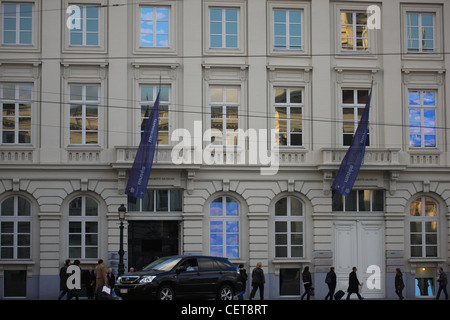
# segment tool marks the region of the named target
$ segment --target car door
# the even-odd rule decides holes
[[[177,266],[178,271],[176,276],[177,282],[176,294],[180,296],[185,295],[194,295],[198,293],[201,289],[201,279],[197,259],[195,258],[186,258]]]
[[[217,293],[218,287],[218,283],[220,276],[220,271],[218,266],[214,259],[206,257],[198,258],[198,264],[199,264],[201,288],[203,294],[214,295]]]

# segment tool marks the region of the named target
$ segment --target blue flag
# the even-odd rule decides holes
[[[144,198],[146,191],[154,156],[157,141],[159,116],[159,91],[157,97],[149,117],[145,125],[143,134],[142,134],[140,143],[128,180],[127,186],[125,191],[127,195],[140,199]]]
[[[350,194],[359,171],[364,157],[367,137],[370,108],[370,104],[372,89],[371,89],[362,115],[358,126],[349,148],[341,164],[331,188],[342,195],[347,196]]]

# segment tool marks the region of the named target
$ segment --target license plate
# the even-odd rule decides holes
[[[124,293],[124,294],[128,293],[128,289],[120,289],[120,293]]]

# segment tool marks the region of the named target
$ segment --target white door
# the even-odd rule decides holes
[[[358,280],[364,283],[361,294],[365,298],[383,298],[385,294],[384,269],[384,225],[383,221],[360,220],[343,220],[334,222],[334,264],[337,277],[337,286],[336,290],[342,290],[347,293],[349,275],[353,266],[357,267],[357,272]],[[352,299],[357,299],[356,295],[352,295]],[[379,275],[378,279],[375,278]]]

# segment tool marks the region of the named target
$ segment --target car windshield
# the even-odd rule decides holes
[[[161,258],[151,263],[144,268],[143,267],[143,271],[157,270],[164,271],[169,271],[182,259],[179,257],[174,257],[170,258],[168,257],[164,257],[166,258]]]

